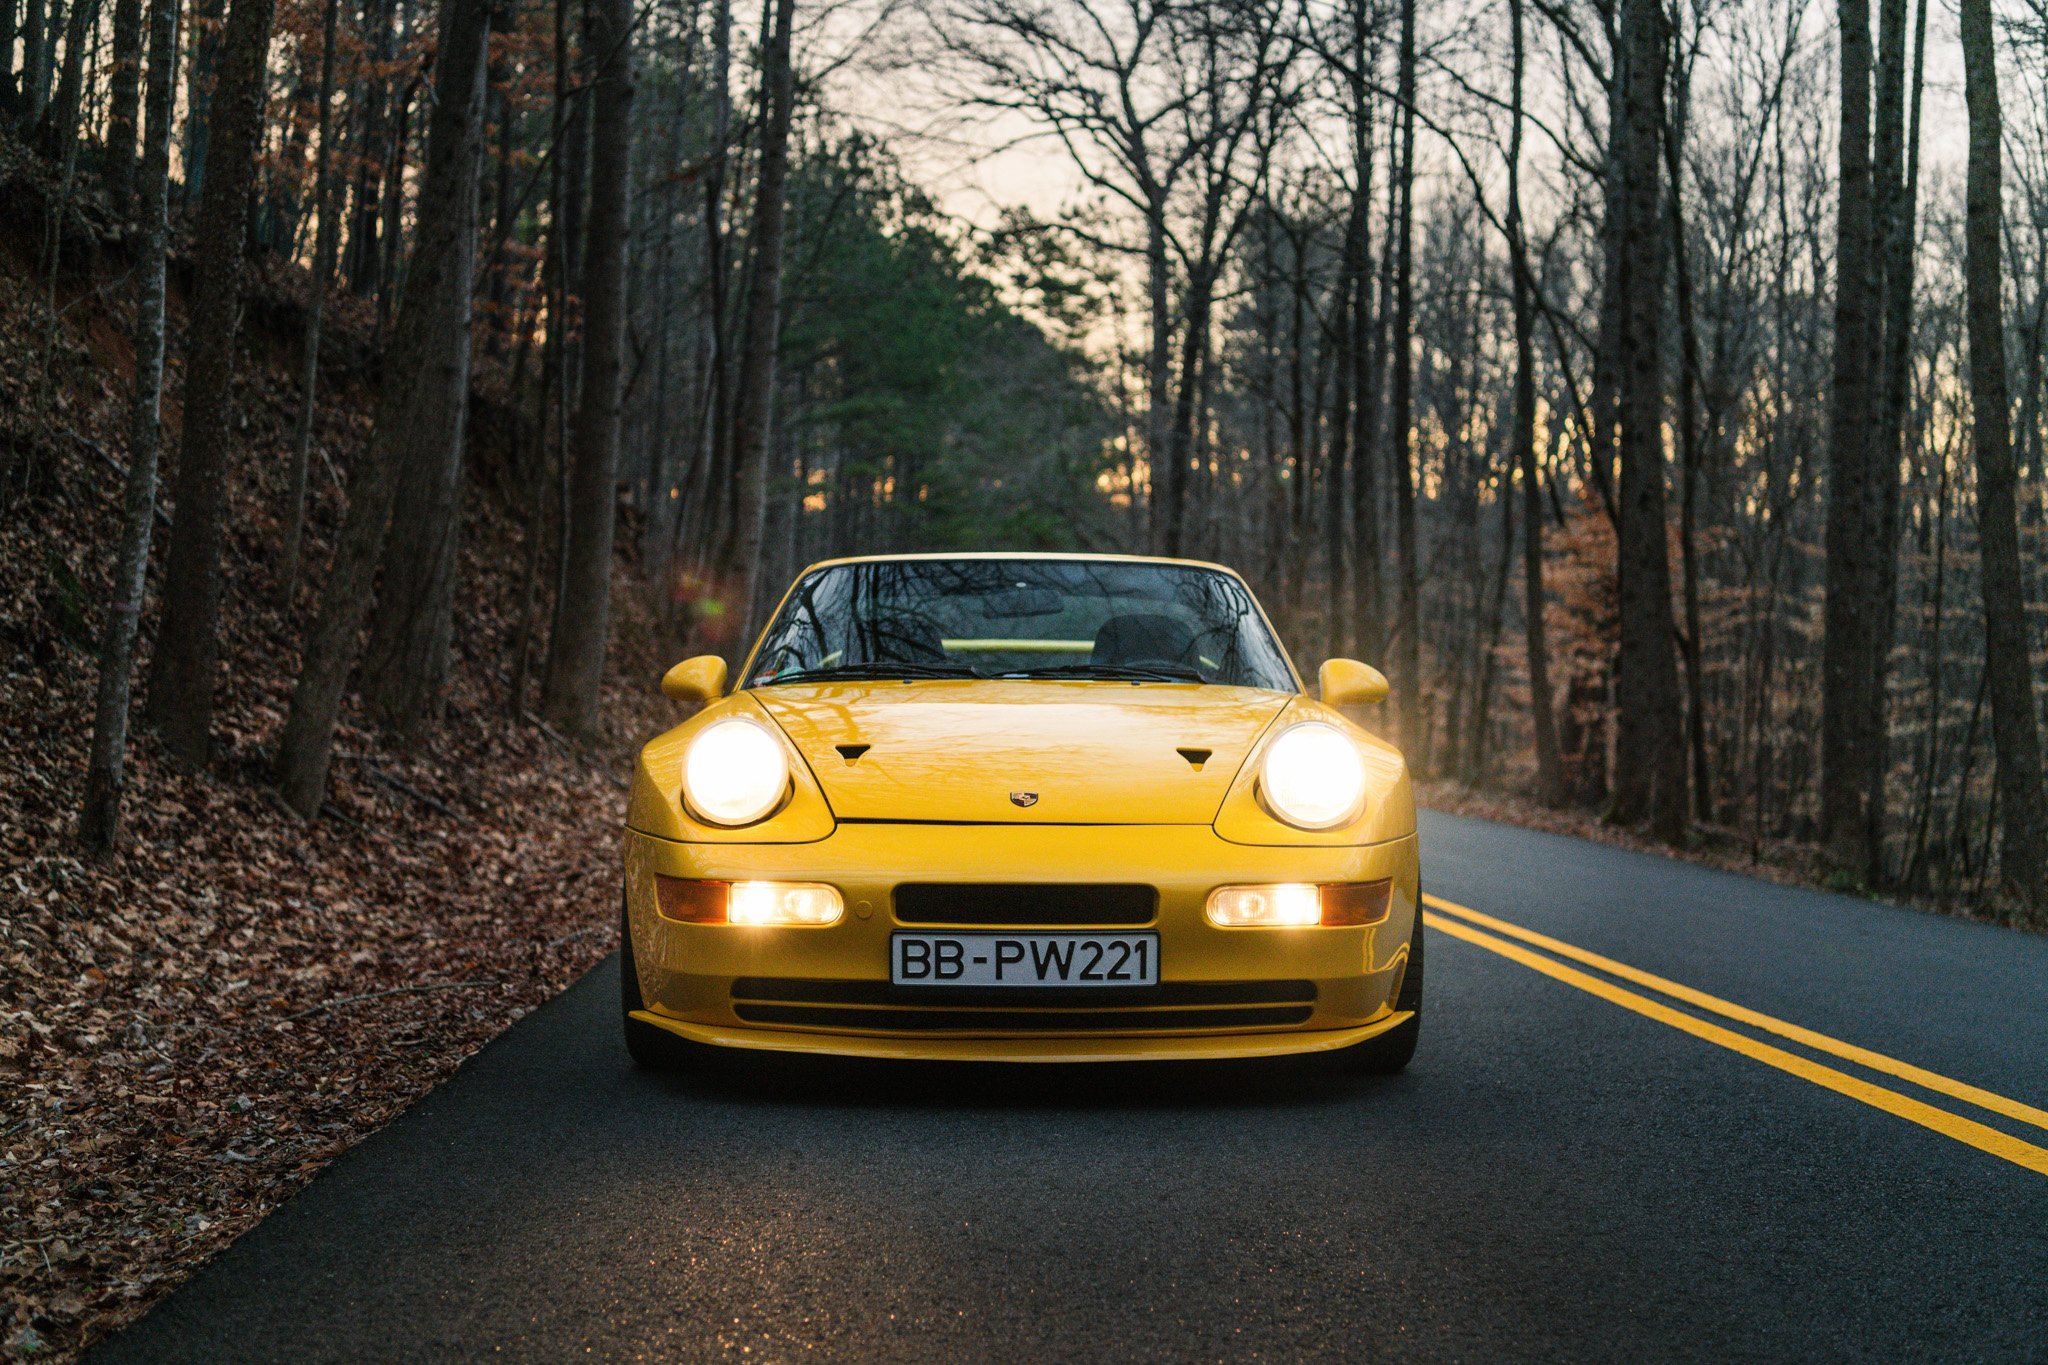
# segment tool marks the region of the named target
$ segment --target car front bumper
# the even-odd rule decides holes
[[[1052,1062],[1271,1056],[1342,1048],[1391,1029],[1410,1016],[1394,1009],[1417,911],[1418,868],[1415,836],[1357,847],[1257,847],[1224,841],[1208,825],[1098,826],[842,823],[828,838],[805,844],[680,843],[629,831],[626,837],[626,904],[634,962],[645,1006],[633,1016],[696,1042],[725,1047],[899,1058]],[[894,915],[894,887],[917,882],[1048,883],[1147,883],[1156,889],[1161,985],[1151,989],[1004,993],[1000,998],[889,984],[890,934],[900,929],[1075,929],[1081,925],[904,925]],[[841,890],[846,913],[832,926],[775,928],[684,923],[663,918],[656,907],[655,876],[718,880],[770,879],[829,883]],[[1365,927],[1218,928],[1204,914],[1209,893],[1218,886],[1253,883],[1374,881],[1394,883],[1388,919]]]

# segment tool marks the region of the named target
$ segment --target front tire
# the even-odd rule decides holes
[[[622,893],[621,913],[620,974],[623,1033],[627,1051],[636,1065],[646,1070],[675,1070],[689,1065],[694,1059],[691,1043],[660,1027],[632,1017],[632,1011],[646,1008],[638,979],[630,923]]]
[[[1424,968],[1424,940],[1421,894],[1418,886],[1414,925],[1409,946],[1409,956],[1395,1004],[1397,1010],[1411,1012],[1411,1017],[1387,1032],[1342,1050],[1338,1056],[1343,1069],[1358,1075],[1393,1075],[1407,1068],[1418,1044],[1422,1015]]]

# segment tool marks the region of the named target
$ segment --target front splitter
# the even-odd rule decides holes
[[[630,1016],[696,1043],[733,1049],[887,1059],[1059,1064],[1064,1063],[1242,1059],[1328,1052],[1350,1046],[1387,1032],[1413,1016],[1411,1011],[1391,1011],[1363,1025],[1344,1029],[1242,1034],[1043,1036],[902,1036],[786,1029],[758,1029],[687,1022],[636,1009]]]

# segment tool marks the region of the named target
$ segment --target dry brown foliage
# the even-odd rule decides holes
[[[673,719],[653,688],[652,625],[625,599],[616,616],[615,668],[600,740],[580,747],[505,715],[504,669],[519,531],[493,496],[470,490],[454,674],[441,722],[404,753],[360,728],[344,728],[329,812],[305,825],[269,798],[266,750],[281,722],[296,668],[296,620],[272,606],[296,348],[268,320],[293,316],[295,280],[252,280],[241,459],[233,485],[217,758],[205,773],[178,771],[140,734],[132,745],[121,856],[110,866],[83,860],[73,839],[91,723],[97,640],[119,510],[127,322],[117,253],[65,272],[48,389],[43,388],[44,281],[23,266],[35,222],[6,224],[0,259],[0,448],[13,475],[0,525],[0,1263],[0,1358],[66,1359],[150,1305],[350,1146],[392,1118],[518,1017],[556,994],[615,946],[622,786],[631,743]],[[318,432],[325,458],[344,467],[364,435],[364,376],[343,370]],[[315,458],[314,583],[342,507],[328,464]]]

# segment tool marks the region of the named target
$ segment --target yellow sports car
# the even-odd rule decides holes
[[[1386,679],[1361,662],[1329,660],[1312,700],[1248,587],[1233,571],[1204,563],[1119,556],[959,554],[840,559],[806,569],[787,593],[729,692],[726,663],[709,655],[675,665],[663,690],[703,709],[641,750],[632,786],[625,854],[623,1006],[627,1047],[641,1064],[669,1064],[710,1046],[882,1057],[1057,1062],[1335,1053],[1359,1069],[1384,1073],[1407,1065],[1419,1032],[1423,971],[1417,840],[1411,785],[1402,755],[1342,714],[1386,697]]]

